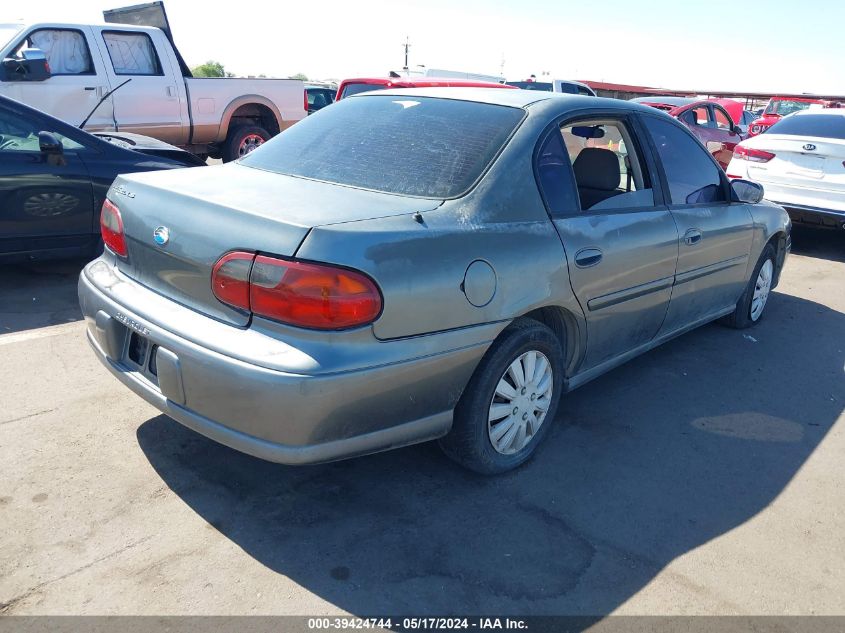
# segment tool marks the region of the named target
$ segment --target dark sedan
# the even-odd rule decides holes
[[[198,158],[177,148],[147,137],[116,132],[96,136],[8,98],[0,97],[0,260],[73,256],[94,253],[100,242],[99,212],[107,191],[118,174],[175,168],[202,164]]]

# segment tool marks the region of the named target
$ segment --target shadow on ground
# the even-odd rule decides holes
[[[795,224],[792,230],[792,253],[810,257],[840,262],[845,262],[845,230],[821,229],[803,225]]]
[[[740,332],[710,325],[669,343],[565,397],[556,427],[535,459],[517,472],[494,478],[477,477],[449,463],[433,443],[340,463],[308,467],[287,467],[264,462],[222,447],[162,416],[148,420],[136,431],[139,444],[160,476],[197,513],[256,560],[344,610],[358,614],[391,613],[608,614],[638,591],[673,559],[744,523],[772,503],[841,415],[844,399],[842,376],[845,315],[805,300],[775,293],[765,320],[752,331]]]
[[[82,319],[77,296],[77,281],[80,271],[90,258],[58,261],[49,261],[20,264],[9,264],[0,266],[0,335],[69,322]]]

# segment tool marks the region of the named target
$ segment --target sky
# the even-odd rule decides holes
[[[712,0],[693,2],[658,0],[483,0],[320,0],[290,2],[250,0],[165,0],[165,5],[177,45],[190,67],[214,59],[236,74],[284,77],[300,72],[315,80],[385,74],[404,65],[404,39],[411,38],[409,65],[499,75],[501,71],[509,80],[522,80],[529,76],[605,81],[677,89],[845,94],[845,36],[845,3],[840,0],[768,0],[764,2]],[[0,21],[63,21],[83,23],[102,22],[102,10],[136,3],[141,0],[32,0],[3,8]]]

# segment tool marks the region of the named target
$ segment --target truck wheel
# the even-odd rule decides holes
[[[561,343],[549,327],[531,319],[518,319],[506,329],[484,356],[455,408],[452,430],[438,442],[446,455],[463,466],[483,474],[496,474],[516,468],[530,458],[553,423],[563,386],[564,358]]]
[[[230,130],[221,150],[223,162],[228,162],[235,160],[244,156],[271,138],[271,135],[264,129],[258,126],[247,125],[236,127]]]

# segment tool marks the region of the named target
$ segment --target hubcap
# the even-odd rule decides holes
[[[755,288],[751,303],[750,316],[751,320],[756,322],[760,317],[766,304],[770,292],[773,273],[773,265],[771,259],[767,259],[764,263],[760,270],[755,284]]]
[[[249,134],[242,140],[238,150],[239,157],[242,157],[249,153],[264,143],[264,139],[260,136],[256,134]]]
[[[497,452],[507,455],[517,453],[531,442],[546,418],[553,390],[553,373],[548,358],[541,352],[532,350],[524,353],[511,363],[498,382],[490,405],[488,417],[488,436],[492,445]]]

